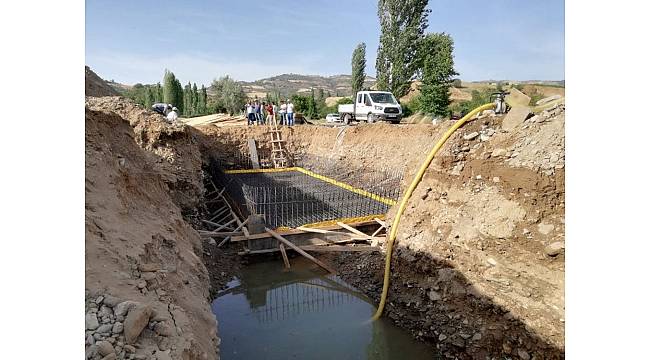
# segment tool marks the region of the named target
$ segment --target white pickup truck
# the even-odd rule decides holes
[[[348,124],[353,120],[361,121],[364,120],[371,123],[381,120],[395,123],[399,123],[403,115],[401,107],[391,92],[379,91],[361,91],[356,94],[356,98],[354,104],[342,104],[338,106],[338,112],[344,124]]]

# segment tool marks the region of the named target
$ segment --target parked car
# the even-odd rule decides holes
[[[340,115],[336,113],[326,114],[326,121],[329,122],[340,122],[341,120]]]

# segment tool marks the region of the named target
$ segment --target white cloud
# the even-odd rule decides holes
[[[281,59],[277,62],[267,61],[261,57],[244,61],[212,57],[202,54],[196,55],[182,54],[158,57],[111,52],[99,54],[87,54],[85,63],[104,78],[128,84],[141,83],[155,83],[162,80],[165,68],[171,70],[182,83],[193,82],[207,85],[214,79],[227,74],[238,80],[250,81],[274,75],[285,73],[314,73],[316,58],[301,57],[299,62],[293,62],[288,59]]]

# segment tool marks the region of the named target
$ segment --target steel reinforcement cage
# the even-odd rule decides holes
[[[308,161],[299,162],[304,166],[279,169],[233,169],[232,162],[225,164],[215,159],[210,162],[210,171],[212,178],[225,188],[225,194],[243,217],[254,214],[263,216],[267,225],[272,228],[295,227],[324,222],[364,217],[383,216],[388,210],[398,200],[403,173],[399,171],[356,169],[341,166],[335,161],[311,156]]]

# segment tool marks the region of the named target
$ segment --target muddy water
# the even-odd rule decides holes
[[[221,339],[220,352],[222,359],[425,359],[437,358],[432,348],[416,341],[406,332],[384,319],[374,322],[368,321],[376,309],[367,297],[334,275],[325,274],[320,268],[302,258],[293,258],[291,262],[291,269],[284,269],[282,262],[272,261],[249,265],[242,270],[241,278],[231,281],[213,302],[212,309],[219,321],[218,327]]]

